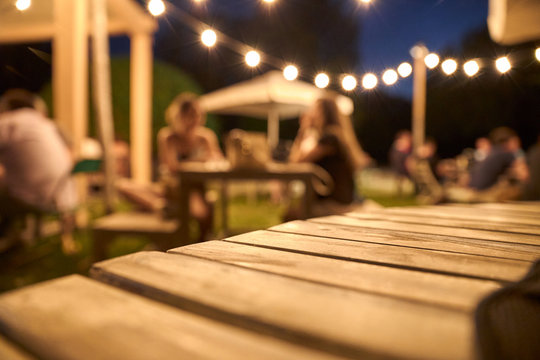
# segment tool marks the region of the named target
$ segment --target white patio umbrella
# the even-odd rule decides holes
[[[490,34],[493,40],[504,45],[510,45],[540,39],[540,0],[489,0],[489,12],[487,21]]]
[[[277,145],[279,138],[279,121],[297,117],[317,100],[328,92],[306,82],[296,80],[290,81],[285,79],[280,71],[270,71],[263,75],[201,96],[200,100],[201,106],[206,112],[229,115],[241,115],[268,120],[268,143],[271,149]],[[338,107],[344,115],[351,115],[354,109],[353,101],[347,96],[335,94]]]

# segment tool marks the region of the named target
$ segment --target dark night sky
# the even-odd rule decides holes
[[[410,61],[409,50],[418,42],[423,42],[429,50],[437,52],[452,47],[457,47],[465,34],[472,30],[480,28],[486,24],[488,8],[488,0],[373,0],[372,4],[362,12],[363,22],[363,32],[361,42],[362,65],[359,71],[380,73],[385,69],[391,67],[396,68],[402,61]],[[411,92],[411,80],[402,80],[389,92],[408,96]]]
[[[480,28],[486,24],[488,8],[488,0],[373,0],[368,6],[360,5],[358,0],[340,0],[351,3],[350,8],[355,9],[355,13],[362,18],[362,35],[360,44],[361,62],[357,69],[359,77],[366,72],[374,72],[378,75],[387,68],[396,67],[403,61],[410,61],[409,49],[421,40],[431,51],[438,51],[452,47],[458,47],[464,35],[472,30]],[[239,16],[248,16],[261,0],[206,0],[206,4],[202,5],[192,4],[195,13],[197,7],[204,6],[208,7],[209,12],[225,12]],[[411,93],[411,79],[406,79],[399,82],[391,88],[381,85],[388,93],[409,97]],[[281,1],[296,1],[294,0],[277,0],[271,6],[275,9],[269,12],[269,16],[279,16],[279,6]],[[163,20],[159,22],[162,32],[167,27]]]

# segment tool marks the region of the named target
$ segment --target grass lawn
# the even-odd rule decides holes
[[[86,275],[91,265],[92,238],[89,229],[77,229],[74,233],[74,239],[81,247],[81,251],[75,255],[64,255],[61,250],[60,237],[57,235],[39,239],[32,245],[21,245],[0,254],[0,292],[75,273]],[[254,199],[249,199],[244,196],[237,196],[229,202],[228,216],[230,233],[241,233],[266,228],[280,223],[287,206],[272,203],[265,196]],[[128,237],[118,237],[116,241],[109,247],[108,256],[113,257],[148,249],[152,249],[152,245],[146,238]],[[365,197],[373,200],[384,206],[392,206],[415,205],[415,200],[411,195],[400,197],[390,194],[372,191],[365,187],[361,192]],[[91,198],[87,205],[91,221],[105,214],[102,200],[98,198]],[[216,204],[215,234],[219,234],[222,227],[218,216],[220,203]],[[121,203],[117,206],[120,211],[129,209],[129,204]]]

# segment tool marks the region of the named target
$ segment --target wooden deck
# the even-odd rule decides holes
[[[293,222],[217,241],[211,241],[159,252],[142,252],[94,264],[89,278],[74,275],[14,291],[0,297],[0,359],[176,359],[180,358],[245,359],[331,359],[335,358],[434,359],[474,359],[474,310],[482,298],[505,285],[522,278],[536,259],[540,258],[540,203],[455,205],[383,209]]]

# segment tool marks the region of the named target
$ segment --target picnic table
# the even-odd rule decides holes
[[[141,252],[93,264],[89,277],[73,275],[13,291],[0,297],[0,358],[27,359],[175,359],[179,358],[316,359],[356,358],[413,359],[471,359],[475,357],[474,312],[480,300],[504,286],[522,278],[540,254],[540,203],[507,204],[447,205],[381,209],[296,221],[216,241],[211,241],[172,249],[167,252]]]

